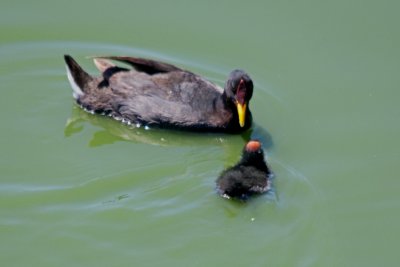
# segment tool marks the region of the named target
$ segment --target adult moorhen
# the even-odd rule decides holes
[[[86,110],[98,114],[107,115],[128,124],[140,124],[152,126],[200,131],[219,131],[231,133],[236,133],[246,130],[251,126],[252,118],[249,108],[249,102],[253,93],[253,83],[248,74],[241,70],[235,70],[231,72],[225,85],[224,89],[193,73],[163,62],[140,58],[119,56],[100,57],[94,58],[95,65],[100,71],[102,75],[98,77],[91,76],[81,68],[71,56],[65,54],[68,78],[73,89],[73,95],[79,105]],[[129,65],[134,69],[129,69],[117,66],[108,60],[120,61]]]
[[[264,154],[259,141],[251,140],[244,147],[241,159],[237,164],[223,171],[216,181],[218,193],[227,198],[234,198],[244,200],[253,195],[267,192],[271,187],[271,183],[270,179],[272,174],[264,159]]]

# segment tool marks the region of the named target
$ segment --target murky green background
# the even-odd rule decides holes
[[[5,1],[0,3],[0,250],[0,266],[319,266],[399,266],[400,181],[397,169],[400,162],[400,51],[400,1],[120,1]],[[63,53],[70,53],[92,73],[97,72],[87,55],[132,55],[161,59],[201,74],[222,85],[231,69],[239,67],[248,71],[255,82],[255,92],[251,107],[256,124],[252,131],[241,136],[184,133],[155,130],[131,129],[107,118],[95,117],[82,111],[74,105],[62,58]],[[223,168],[235,162],[248,135],[264,141],[269,162],[276,175],[275,183],[276,195],[262,197],[243,205],[219,198],[214,191],[214,181]]]

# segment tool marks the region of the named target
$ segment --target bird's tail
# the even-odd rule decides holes
[[[93,77],[91,76],[81,68],[75,60],[69,55],[64,55],[64,59],[66,63],[67,73],[68,79],[70,83],[73,90],[73,96],[77,99],[85,93],[85,88],[87,88],[89,83],[93,80]]]

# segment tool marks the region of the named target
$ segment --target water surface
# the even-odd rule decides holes
[[[179,1],[135,3],[129,1],[85,3],[73,1],[59,3],[41,0],[34,2],[5,2],[0,5],[0,80],[2,96],[0,100],[2,128],[0,142],[0,261],[3,266],[323,266],[398,266],[399,182],[395,169],[400,159],[399,57],[398,3],[394,1],[350,1],[318,2],[256,1],[249,3],[231,1],[190,3]],[[249,72],[255,83],[255,91],[251,106],[255,124],[251,131],[242,135],[200,134],[128,127],[107,118],[93,116],[79,109],[74,103],[66,76],[62,55],[70,53],[91,73],[97,72],[88,55],[131,55],[161,59],[198,73],[222,86],[230,70],[240,67]],[[261,139],[265,145],[267,159],[275,174],[275,192],[244,204],[223,200],[214,192],[214,181],[220,172],[237,161],[244,143],[250,137]]]

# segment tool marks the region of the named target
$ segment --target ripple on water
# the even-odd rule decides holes
[[[315,248],[315,252],[306,251],[307,255],[320,252],[312,237],[307,236],[310,226],[320,223],[312,209],[318,208],[313,203],[319,193],[300,172],[271,158],[272,168],[277,175],[274,182],[276,190],[246,203],[238,203],[221,198],[215,191],[215,179],[226,166],[236,162],[247,136],[202,135],[161,131],[140,124],[132,125],[120,117],[120,123],[73,109],[70,124],[65,127],[63,139],[50,143],[54,148],[41,156],[46,164],[35,176],[42,180],[25,179],[21,183],[11,182],[0,188],[2,194],[0,208],[5,211],[2,215],[1,222],[18,222],[24,235],[32,240],[51,240],[69,250],[68,244],[84,243],[87,248],[95,248],[102,252],[104,248],[113,255],[153,256],[154,251],[166,255],[185,255],[196,260],[199,251],[213,256],[216,246],[230,252],[252,255],[254,265],[266,263],[266,252],[280,254],[283,247],[287,251],[299,251],[291,259],[299,259],[306,249]],[[12,73],[31,73],[33,67],[38,68],[40,62],[49,61],[47,68],[56,72],[48,72],[54,79],[64,81],[62,87],[69,90],[64,68],[59,65],[66,46],[69,52],[78,56],[98,54],[124,54],[158,58],[169,62],[182,64],[189,69],[200,70],[222,85],[229,70],[177,59],[151,51],[105,44],[56,42],[40,42],[35,43],[19,43],[8,45],[5,53],[0,49],[3,62],[13,61],[6,71],[9,79],[15,79]],[[270,133],[264,133],[262,125],[257,125],[250,134],[262,140],[267,149],[273,148]],[[72,97],[65,95],[67,109],[71,109]],[[54,88],[49,85],[44,95],[54,95]],[[147,144],[168,144],[170,146],[161,148]],[[258,94],[261,98],[268,92],[258,85],[262,92]],[[41,141],[51,139],[47,133],[40,137]],[[69,114],[65,115],[53,119],[61,122]],[[62,127],[53,133],[62,136]],[[44,117],[55,116],[54,114],[39,114]],[[55,164],[62,161],[66,166]],[[33,159],[38,155],[29,154]],[[20,69],[28,63],[29,67]],[[297,244],[308,244],[303,247]],[[31,53],[21,53],[27,50]]]

